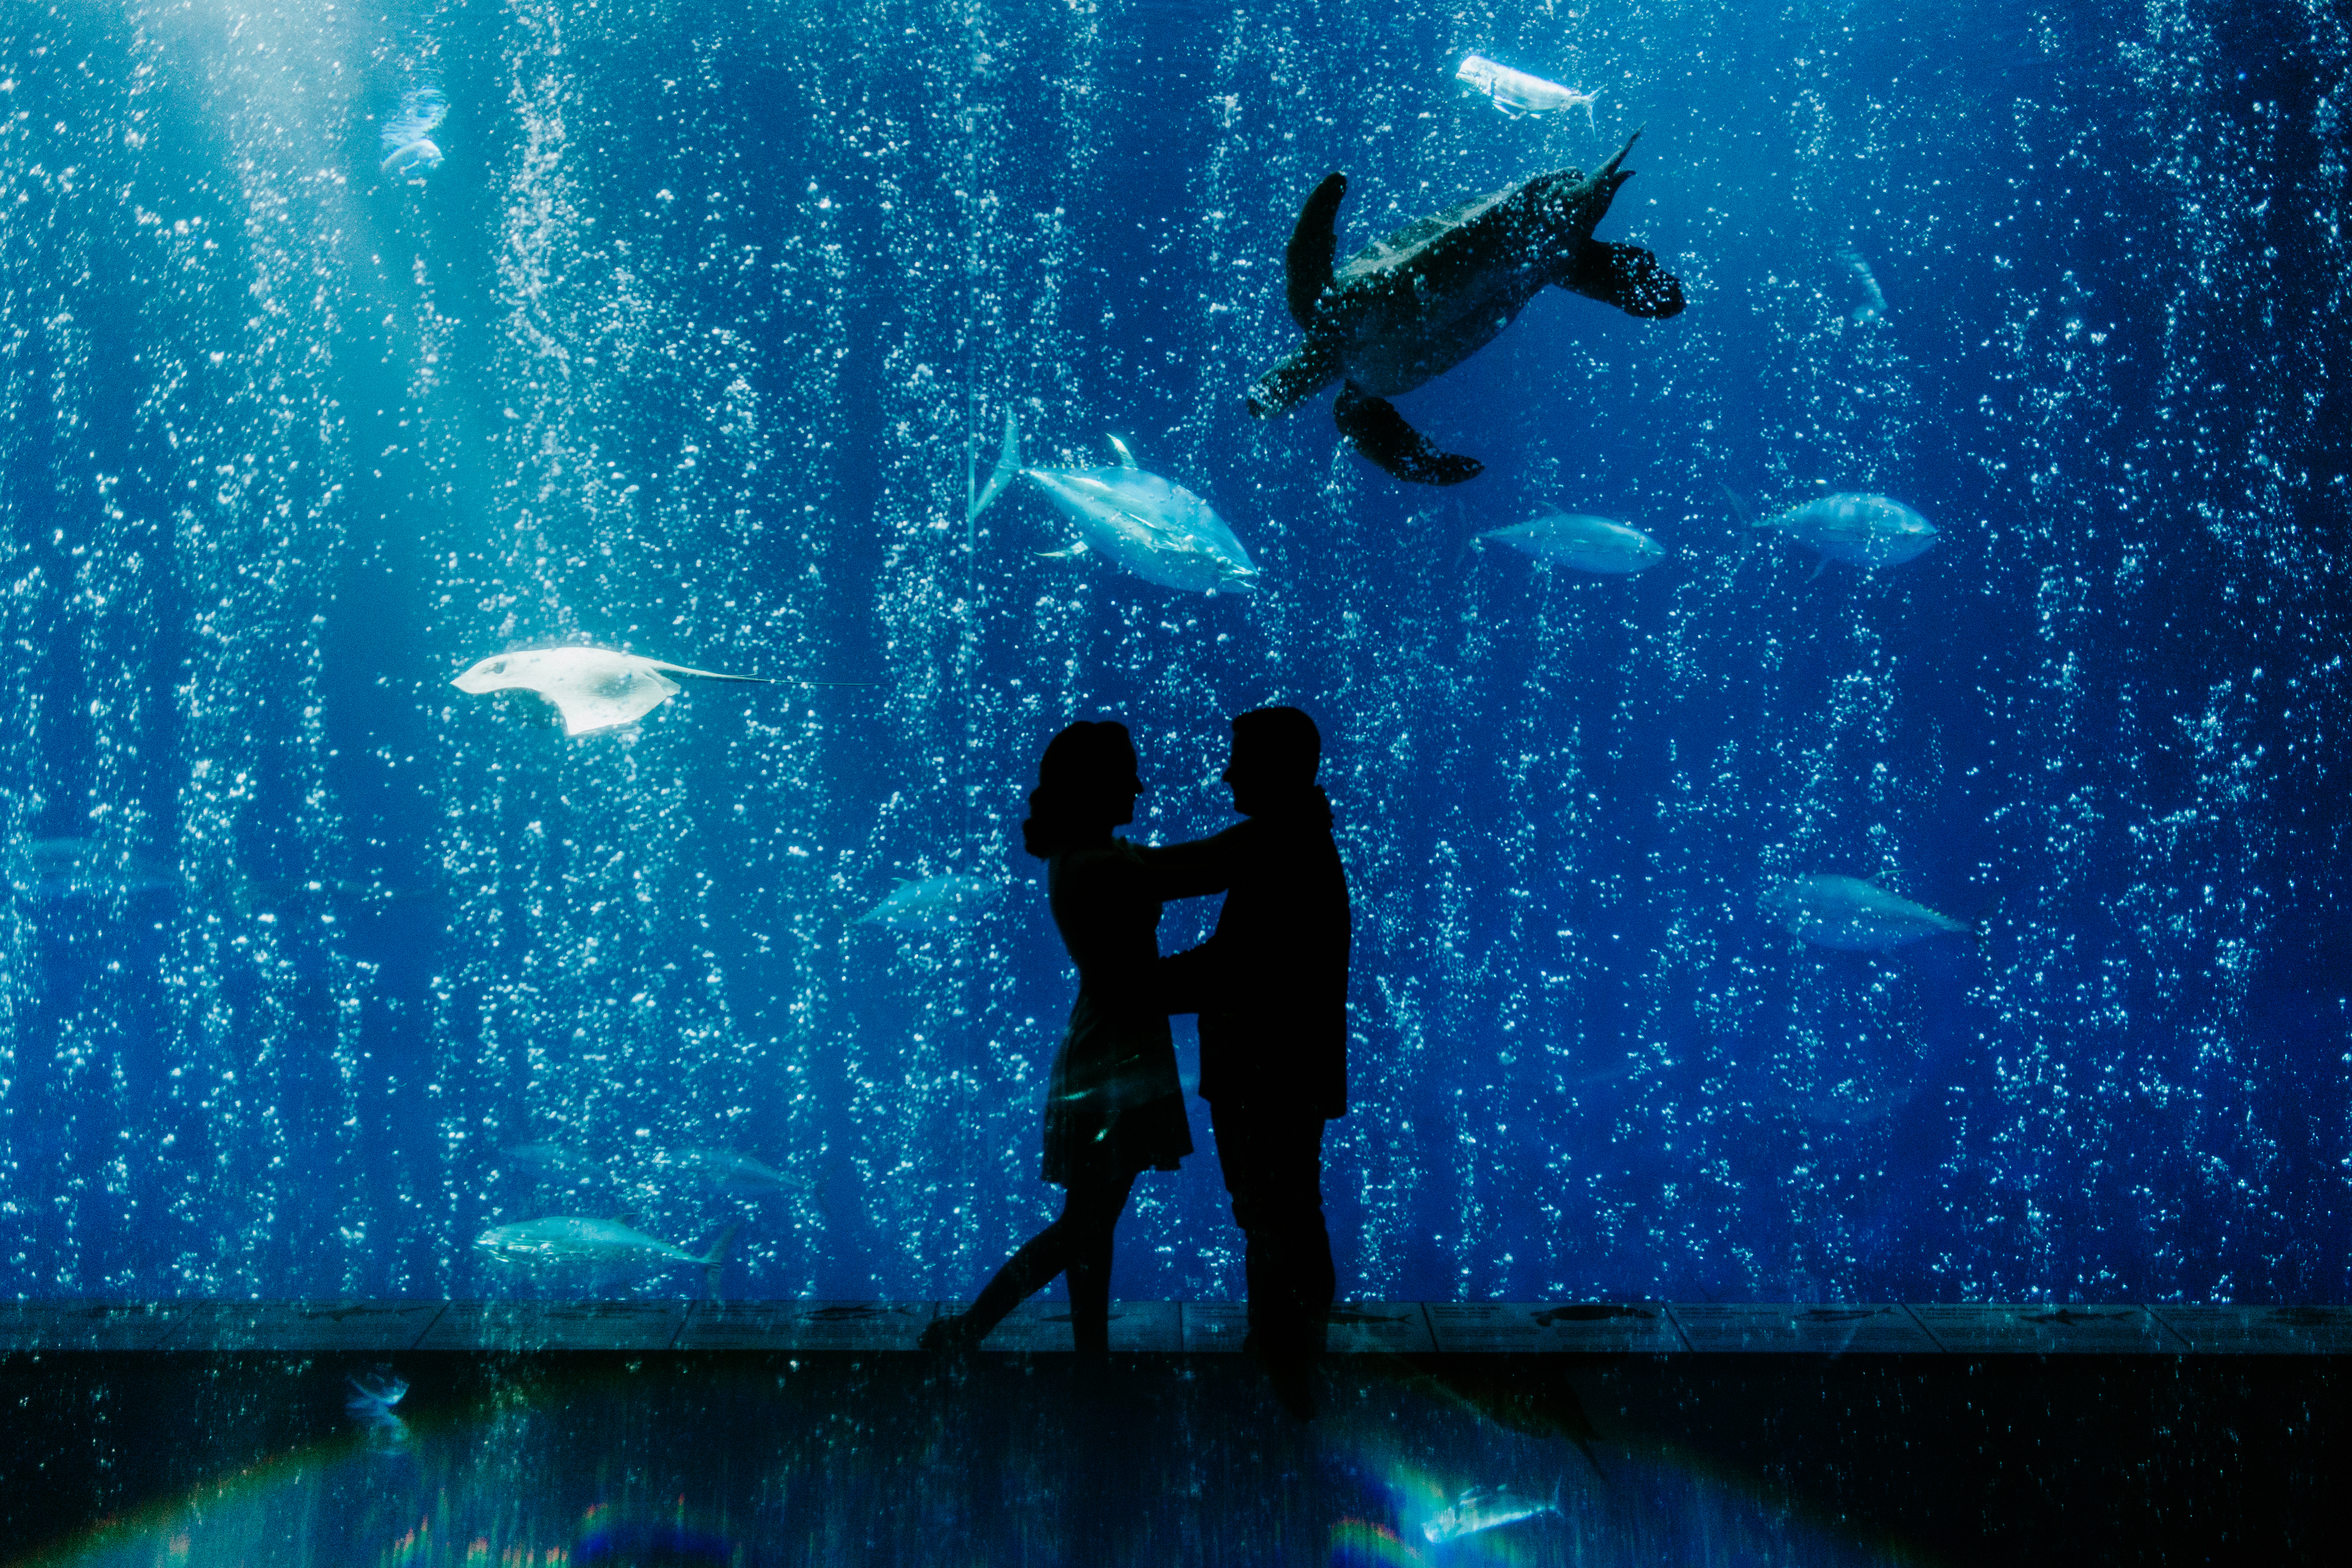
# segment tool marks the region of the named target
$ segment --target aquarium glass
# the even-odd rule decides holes
[[[1224,826],[1229,716],[1270,702],[1313,713],[1355,902],[1349,1113],[1328,1130],[1325,1186],[1343,1294],[1384,1299],[2346,1300],[2352,970],[2347,915],[2347,149],[2352,37],[2327,0],[1402,3],[756,3],[752,0],[15,0],[0,16],[0,1293],[23,1297],[696,1294],[693,1268],[614,1279],[511,1272],[474,1245],[494,1225],[613,1215],[698,1255],[734,1226],[719,1288],[730,1297],[961,1299],[1055,1209],[1037,1149],[1045,1078],[1075,986],[1018,826],[1045,741],[1073,718],[1130,725],[1148,786],[1133,833],[1167,843]],[[1546,171],[1596,168],[1640,130],[1601,238],[1653,249],[1688,298],[1666,321],[1549,289],[1482,352],[1394,402],[1431,443],[1486,465],[1458,486],[1402,484],[1341,441],[1328,392],[1258,420],[1244,395],[1301,337],[1285,305],[1285,248],[1307,193],[1342,170],[1338,254]],[[1030,477],[980,510],[1011,415],[1037,473],[1136,465],[1213,508],[1251,570],[1171,586],[1084,536]],[[1121,1298],[1236,1298],[1240,1252],[1198,1100],[1192,1160],[1139,1183],[1113,1280]],[[542,697],[451,684],[501,654],[589,646],[771,684],[696,679],[626,723],[574,735]],[[1847,559],[1790,519],[1829,496],[1890,497],[1936,531],[1914,559]],[[1655,542],[1640,571],[1596,571],[1480,536],[1559,513],[1613,520]],[[1472,53],[1566,91],[1559,101],[1461,76]],[[1163,951],[1202,939],[1214,902],[1169,906]]]

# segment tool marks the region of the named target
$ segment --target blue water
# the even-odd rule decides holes
[[[1330,1131],[1327,1188],[1343,1293],[1394,1298],[2350,1300],[2347,846],[2346,184],[2352,37],[2329,5],[1428,5],[143,4],[12,7],[0,27],[0,455],[6,508],[0,842],[89,841],[115,873],[94,889],[26,879],[0,912],[0,1294],[39,1296],[688,1292],[690,1268],[635,1285],[508,1277],[469,1245],[486,1226],[558,1213],[617,1214],[688,1247],[739,1223],[729,1295],[959,1298],[1054,1209],[1035,1170],[1042,1084],[1073,984],[1015,829],[1038,750],[1072,717],[1127,721],[1150,785],[1136,831],[1167,840],[1222,826],[1224,716],[1271,700],[1315,713],[1358,905],[1350,1115]],[[1654,324],[1559,293],[1402,408],[1486,475],[1453,491],[1402,487],[1339,447],[1324,400],[1258,426],[1240,395],[1297,337],[1280,304],[1280,252],[1305,193],[1343,168],[1342,250],[1461,196],[1607,153],[1644,128],[1603,237],[1650,246],[1687,281],[1689,310]],[[1254,595],[1181,595],[1052,551],[1070,532],[1025,485],[965,531],[966,465],[1015,407],[1036,464],[1099,466],[1110,434],[1220,510],[1263,573]],[[710,669],[865,685],[692,688],[627,731],[568,739],[533,697],[465,697],[450,678],[507,648],[569,640]],[[1113,1286],[1125,1298],[1238,1296],[1239,1255],[1196,1102],[1198,1156],[1139,1185]],[[1803,946],[1761,907],[1781,878],[1864,876],[1975,928],[1879,954]],[[1894,495],[1940,531],[1925,557],[1867,573],[1742,528],[1724,490],[1769,511],[1833,490]],[[1556,507],[1632,521],[1673,552],[1638,577],[1588,577],[1466,540]],[[1594,117],[1509,120],[1452,79],[1469,49],[1600,94]],[[985,913],[929,934],[851,923],[906,876],[1010,880]],[[423,90],[446,98],[437,165],[382,174],[383,122]],[[692,1146],[750,1154],[805,1184],[767,1196],[720,1193],[662,1156]],[[1171,908],[1162,945],[1196,940],[1213,911]],[[539,1142],[571,1156],[551,1174],[501,1152]]]

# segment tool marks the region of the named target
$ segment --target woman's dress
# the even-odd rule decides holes
[[[1044,1177],[1057,1185],[1096,1184],[1127,1180],[1144,1168],[1173,1169],[1192,1149],[1169,1023],[1156,984],[1157,929],[1164,900],[1217,892],[1226,884],[1221,874],[1184,847],[1146,848],[1115,840],[1060,851],[1048,860],[1048,902],[1066,947],[1079,972],[1080,984],[1068,1027],[1053,1061],[1044,1122]]]

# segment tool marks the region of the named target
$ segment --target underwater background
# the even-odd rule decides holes
[[[58,2],[0,17],[0,427],[7,725],[0,731],[0,1295],[570,1295],[619,1284],[509,1275],[471,1245],[485,1226],[552,1214],[618,1215],[690,1248],[740,1224],[722,1288],[732,1296],[961,1298],[1055,1206],[1036,1172],[1043,1081],[1074,984],[1016,828],[1045,739],[1077,716],[1129,722],[1150,784],[1134,832],[1167,841],[1222,826],[1227,716],[1274,700],[1314,713],[1357,903],[1350,1112],[1328,1136],[1326,1192],[1343,1294],[1396,1298],[2352,1300],[2352,947],[2347,915],[2347,160],[2352,30],[2326,0],[2060,5],[752,4]],[[1281,252],[1306,192],[1344,168],[1341,252],[1467,195],[1606,155],[1643,128],[1603,237],[1653,247],[1690,292],[1682,317],[1644,323],[1557,291],[1403,411],[1487,473],[1451,491],[1402,487],[1341,447],[1323,400],[1259,425],[1241,395],[1297,338],[1281,304]],[[1055,551],[1070,531],[1026,485],[966,528],[969,475],[1014,408],[1034,463],[1103,464],[1110,436],[1219,510],[1261,569],[1253,593],[1184,594]],[[467,697],[449,679],[502,650],[583,641],[781,684],[693,687],[630,730],[570,738],[534,696]],[[1238,1297],[1240,1257],[1197,1100],[1192,1160],[1139,1184],[1113,1284],[1122,1298]],[[1866,877],[1972,927],[1881,953],[1808,947],[1767,912],[1785,878]],[[1896,496],[1940,531],[1919,560],[1864,572],[1741,523],[1830,490]],[[1589,576],[1469,541],[1556,507],[1631,521],[1671,553],[1639,576]],[[1591,112],[1510,119],[1454,77],[1468,51],[1598,94]],[[1009,884],[929,921],[857,923],[897,882],[952,874]],[[731,1150],[788,1177],[762,1194],[721,1187],[681,1151]],[[1198,940],[1213,910],[1171,906],[1162,949]],[[436,100],[435,159],[390,157]]]

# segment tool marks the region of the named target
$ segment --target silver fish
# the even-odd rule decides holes
[[[442,152],[430,138],[430,132],[438,127],[447,113],[447,101],[436,89],[425,88],[404,93],[398,109],[385,121],[381,132],[382,173],[396,175],[437,167],[443,160]]]
[[[1043,552],[1053,558],[1070,558],[1091,552],[1102,554],[1134,575],[1161,586],[1208,594],[1253,590],[1258,573],[1245,548],[1216,512],[1194,492],[1139,468],[1123,443],[1111,438],[1119,463],[1110,467],[1081,469],[1032,468],[1019,464],[1017,421],[1008,409],[1003,448],[986,487],[971,504],[967,518],[976,518],[1015,476],[1028,478],[1077,528],[1080,538],[1064,550]]]
[[[1456,79],[1487,96],[1497,110],[1511,117],[1545,114],[1572,108],[1583,109],[1590,127],[1593,124],[1593,106],[1599,91],[1582,92],[1502,65],[1475,52],[1465,58],[1457,69]]]
[[[132,858],[96,840],[79,838],[23,839],[11,847],[6,857],[6,880],[16,893],[29,898],[47,899],[177,890],[184,883],[175,870]]]
[[[666,1155],[663,1162],[677,1169],[695,1172],[721,1192],[743,1197],[786,1192],[807,1193],[811,1184],[799,1175],[774,1169],[752,1158],[726,1150],[697,1147],[677,1151]]]
[[[510,1166],[517,1169],[532,1172],[546,1177],[568,1176],[586,1169],[588,1164],[581,1156],[560,1145],[550,1142],[530,1142],[506,1147],[499,1152]]]
[[[1549,1500],[1514,1493],[1508,1488],[1474,1489],[1464,1491],[1455,1502],[1423,1523],[1423,1534],[1433,1543],[1445,1542],[1543,1514],[1562,1515],[1559,1485]]]
[[[1767,914],[1790,931],[1811,944],[1847,951],[1882,952],[1941,933],[1968,931],[1969,925],[1860,879],[1836,875],[1815,875],[1787,879],[1768,889],[1762,902]]]
[[[719,1272],[737,1226],[729,1226],[707,1252],[697,1255],[639,1230],[621,1220],[574,1216],[551,1216],[491,1227],[476,1239],[475,1245],[498,1261],[541,1269],[581,1266],[620,1273],[650,1276],[682,1265],[703,1269],[708,1291],[715,1298]]]
[[[1666,559],[1667,552],[1655,540],[1632,526],[1599,516],[1554,510],[1529,521],[1480,533],[1476,538],[1509,545],[1537,558],[1592,574],[1630,574],[1643,571]]]
[[[1818,551],[1824,560],[1843,561],[1866,569],[1906,563],[1934,546],[1938,531],[1921,513],[1901,502],[1882,495],[1839,492],[1751,523],[1754,528],[1778,531]]]
[[[906,933],[940,934],[975,921],[1006,891],[1006,883],[970,875],[947,874],[917,880],[901,879],[892,891],[872,908],[856,918],[854,923],[877,925]]]
[[[1852,324],[1864,325],[1884,314],[1887,307],[1886,300],[1868,263],[1857,250],[1848,247],[1836,252],[1836,258],[1853,277],[1862,292],[1862,301],[1848,313]]]

